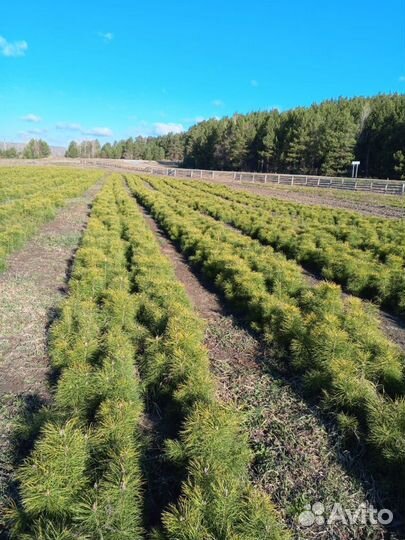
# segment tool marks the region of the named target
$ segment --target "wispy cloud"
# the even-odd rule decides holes
[[[89,135],[99,137],[109,137],[113,135],[113,133],[111,129],[107,127],[103,127],[85,128],[81,126],[81,125],[77,123],[62,122],[56,124],[56,129],[66,131],[71,131],[80,133],[83,135]]]
[[[111,129],[107,127],[94,127],[96,128],[89,129],[85,129],[81,130],[82,134],[100,137],[109,137],[113,135],[113,133]]]
[[[250,82],[251,86],[253,87],[257,87],[259,86],[259,82],[255,79],[252,79]]]
[[[56,129],[60,130],[71,131],[79,131],[79,133],[82,129],[82,128],[80,124],[72,123],[61,122],[63,123],[57,123],[56,125]]]
[[[225,104],[224,103],[221,99],[215,99],[212,101],[212,105],[215,107],[221,107]]]
[[[32,129],[26,130],[27,134],[38,135],[47,133],[47,129],[38,129],[34,128]]]
[[[99,31],[98,36],[102,38],[105,43],[110,43],[114,38],[114,34],[111,32],[100,32]]]
[[[184,127],[182,124],[174,123],[155,123],[154,126],[154,131],[156,135],[166,135],[169,133],[180,133],[184,131]]]
[[[28,48],[28,45],[26,41],[19,41],[11,42],[7,41],[7,39],[0,35],[0,54],[7,57],[16,57],[23,56]]]
[[[45,129],[40,129],[32,128],[34,129],[30,129],[20,132],[19,131],[19,136],[22,137],[36,136],[45,134],[48,131]]]
[[[22,117],[21,116],[21,120],[28,122],[35,123],[41,122],[42,120],[43,119],[39,116],[35,114],[30,113]]]
[[[26,141],[32,138],[37,138],[42,136],[46,134],[48,131],[47,129],[37,129],[33,128],[35,129],[24,130],[26,131],[21,131],[18,133],[18,137],[23,140]]]
[[[197,116],[195,117],[187,117],[182,119],[185,123],[190,124],[190,123],[193,124],[202,122],[206,120],[207,119],[203,116]]]
[[[401,75],[399,78],[400,83],[401,82],[405,82],[405,75]]]

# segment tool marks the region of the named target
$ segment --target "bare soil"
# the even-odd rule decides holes
[[[143,210],[147,222],[159,241],[163,253],[172,261],[177,277],[184,287],[197,312],[207,325],[205,344],[209,353],[212,371],[216,379],[219,398],[232,403],[239,409],[249,435],[254,457],[251,473],[253,483],[268,492],[296,538],[316,539],[383,538],[383,532],[379,527],[357,526],[348,527],[341,524],[326,526],[300,527],[296,516],[309,504],[321,502],[330,510],[335,502],[340,502],[344,507],[354,510],[360,504],[367,501],[378,504],[378,494],[373,487],[373,480],[365,475],[359,456],[355,457],[344,450],[333,425],[327,424],[317,408],[308,405],[294,388],[294,382],[283,377],[278,370],[273,368],[277,362],[273,362],[272,351],[265,347],[259,338],[226,311],[217,295],[212,292],[198,275],[192,271],[185,258],[159,228],[150,215]]]
[[[13,434],[21,417],[49,402],[51,395],[48,379],[49,361],[47,350],[48,328],[56,314],[57,307],[67,290],[66,284],[76,249],[86,225],[91,203],[101,186],[100,182],[92,187],[81,197],[73,200],[59,212],[54,220],[44,225],[36,235],[20,250],[9,257],[7,270],[0,275],[0,416],[0,538],[4,524],[2,518],[6,496],[14,473],[14,461]]]

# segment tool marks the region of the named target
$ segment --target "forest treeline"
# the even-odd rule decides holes
[[[153,137],[139,137],[116,141],[112,144],[108,142],[101,146],[98,140],[86,141],[79,142],[71,141],[66,152],[65,156],[72,158],[93,158],[97,157],[115,159],[132,159],[155,160],[163,160],[168,159],[176,161],[182,161],[184,157],[184,146],[185,134],[173,134],[171,133],[165,136]]]
[[[38,159],[48,157],[52,154],[49,146],[47,142],[41,139],[31,139],[25,146],[23,150],[19,151],[14,147],[4,149],[0,149],[0,158],[7,159],[23,158],[24,159]]]
[[[204,121],[193,126],[185,133],[154,137],[138,137],[100,145],[98,141],[71,142],[66,155],[70,157],[98,157],[122,159],[179,160],[185,167],[207,169],[256,171],[303,174],[315,174],[344,176],[350,173],[350,165],[353,160],[360,160],[360,176],[387,178],[405,178],[405,95],[391,94],[365,98],[341,98],[281,112],[276,109]]]

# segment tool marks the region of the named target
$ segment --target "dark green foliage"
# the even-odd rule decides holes
[[[38,159],[42,158],[49,157],[51,153],[49,146],[44,140],[40,139],[36,140],[37,139],[31,139],[26,145],[23,150],[22,157],[26,159]]]
[[[323,174],[337,176],[350,174],[350,166],[353,159],[361,160],[360,172],[367,177],[389,178],[400,178],[403,173],[402,156],[405,150],[405,96],[396,94],[367,98],[339,99],[315,104],[307,108],[298,108],[281,113],[276,110],[237,115],[219,120],[208,120],[191,127],[185,136],[185,147],[184,166],[205,169],[229,169],[302,174]]]
[[[75,141],[71,141],[66,152],[65,153],[65,157],[74,158],[78,158],[79,156],[79,149],[78,145]]]
[[[157,137],[145,137],[139,136],[135,138],[130,138],[112,143],[105,143],[102,147],[97,140],[93,141],[85,141],[78,143],[71,141],[65,154],[65,157],[72,158],[94,158],[123,159],[164,160],[170,160],[179,161],[183,159],[184,153],[184,134],[169,133],[168,135]]]

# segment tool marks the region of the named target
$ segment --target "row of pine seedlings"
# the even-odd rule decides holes
[[[42,168],[34,171],[32,167],[25,169],[11,169],[7,167],[0,171],[0,272],[5,269],[8,256],[15,250],[21,247],[38,230],[39,226],[53,218],[58,208],[63,206],[71,199],[81,195],[101,178],[102,174],[98,171],[84,171],[61,169],[56,172],[50,169]]]
[[[203,345],[203,326],[193,311],[182,285],[177,282],[172,266],[163,255],[134,200],[128,195],[120,177],[112,176],[94,203],[89,223],[76,256],[68,297],[62,306],[60,319],[53,326],[51,344],[52,363],[58,375],[53,404],[42,414],[43,424],[33,450],[18,472],[21,500],[11,511],[14,538],[43,540],[95,539],[110,540],[146,538],[163,539],[283,539],[288,537],[268,497],[248,484],[248,470],[251,457],[246,436],[241,429],[239,414],[230,406],[220,403],[215,396],[215,384],[210,374],[207,353]],[[150,530],[145,500],[151,468],[162,466],[155,460],[166,462],[178,473],[179,493],[160,510],[159,518]],[[152,402],[167,408],[166,415],[175,425],[166,431],[171,434],[163,439],[162,454],[154,458],[145,418]]]
[[[405,222],[361,216],[348,212],[312,207],[232,191],[225,187],[193,182],[176,182],[169,179],[168,185],[189,193],[193,191],[203,192],[205,197],[194,200],[196,207],[206,212],[213,217],[223,220],[266,245],[270,245],[290,258],[321,274],[325,278],[338,283],[345,287],[351,294],[372,300],[395,313],[405,315],[405,274],[403,270],[405,262]]]
[[[132,192],[194,265],[198,267],[236,311],[248,318],[252,324],[279,353],[287,369],[301,378],[304,391],[317,398],[325,409],[336,417],[341,429],[351,442],[358,440],[367,443],[373,465],[383,471],[394,492],[400,490],[405,477],[405,405],[404,356],[400,349],[385,337],[379,326],[379,321],[373,308],[354,297],[345,298],[339,286],[328,282],[313,286],[308,284],[299,266],[271,248],[233,230],[221,222],[192,209],[196,200],[204,201],[204,194],[177,191],[158,180],[128,176],[127,181]],[[145,180],[156,190],[145,187]]]

